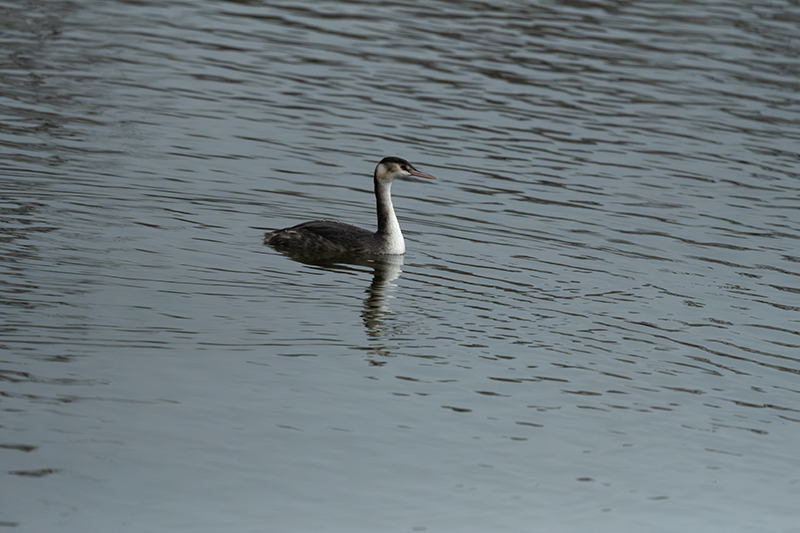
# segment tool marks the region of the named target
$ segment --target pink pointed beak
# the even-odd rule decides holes
[[[409,173],[413,176],[429,179],[436,179],[434,176],[424,173],[412,168],[413,169],[409,169]]]

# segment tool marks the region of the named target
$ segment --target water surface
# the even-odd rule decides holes
[[[795,531],[800,490],[795,444],[800,436],[799,181],[800,9],[795,2],[425,2],[134,2],[0,2],[0,237],[3,243],[0,458],[4,482],[0,527],[25,531],[665,531]],[[392,190],[409,250],[402,259],[329,264],[297,262],[262,245],[263,232],[319,217],[373,227],[372,168],[384,155],[402,156],[439,180],[396,182]]]

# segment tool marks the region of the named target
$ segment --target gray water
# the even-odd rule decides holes
[[[791,532],[800,530],[800,10],[798,1],[748,2],[462,1],[396,2],[3,0],[0,4],[0,235],[2,241],[0,393],[0,526],[10,531],[219,532],[533,532]],[[263,246],[263,232],[319,217],[375,227],[371,175],[376,162],[389,155],[404,157],[439,180],[395,182],[393,193],[408,249],[402,260],[310,265]]]

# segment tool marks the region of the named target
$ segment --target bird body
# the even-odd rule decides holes
[[[376,167],[374,175],[374,185],[377,208],[378,230],[373,232],[351,225],[334,221],[322,220],[306,222],[295,226],[268,233],[265,238],[265,243],[278,249],[299,250],[332,254],[376,254],[380,255],[401,254],[405,253],[405,242],[391,201],[391,185],[394,180],[401,177],[414,176],[430,179],[435,177],[416,170],[407,160],[395,157],[385,157]]]

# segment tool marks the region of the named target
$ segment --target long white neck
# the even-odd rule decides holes
[[[378,229],[376,235],[386,242],[387,248],[384,253],[393,254],[403,254],[405,251],[404,239],[394,210],[391,198],[391,182],[386,183],[381,182],[376,179],[374,183],[377,207]]]

